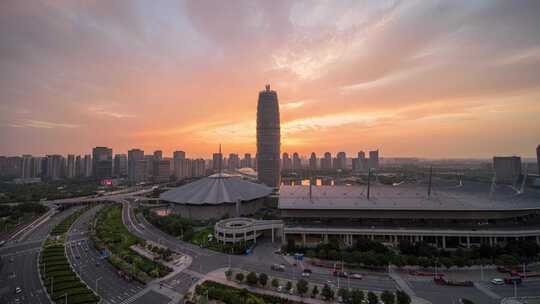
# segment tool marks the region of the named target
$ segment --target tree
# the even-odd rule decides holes
[[[318,289],[317,285],[315,285],[312,290],[311,295],[312,293],[312,298],[316,298],[319,293],[319,289]]]
[[[328,301],[329,300],[334,299],[334,291],[326,284],[325,284],[322,289],[321,294],[324,299]],[[376,304],[378,303],[373,303]]]
[[[279,280],[277,278],[273,278],[271,282],[272,287],[277,288],[279,285]]]
[[[306,292],[307,294],[308,288],[308,283],[306,280],[302,279],[299,279],[301,280],[297,281],[296,287],[298,294],[303,297]]]
[[[370,291],[371,292],[368,292],[367,296],[368,304],[378,304],[378,298],[376,294]]]
[[[350,303],[350,293],[348,289],[344,288],[340,288],[338,291],[338,296],[341,297],[342,301],[345,303]]]
[[[244,274],[242,273],[237,273],[235,277],[237,281],[242,282],[244,279]]]
[[[411,303],[411,299],[409,295],[405,292],[403,291],[399,291],[399,289],[396,293],[396,296],[397,304],[409,304]]]
[[[395,301],[395,297],[393,293],[387,290],[384,290],[380,297],[383,302],[383,303],[388,304],[394,304]]]
[[[257,284],[258,280],[258,279],[257,275],[253,272],[251,272],[246,276],[246,280],[247,284],[252,285],[252,286]]]
[[[289,291],[291,290],[293,286],[292,287],[292,282],[290,281],[289,280],[286,284],[286,290]]]
[[[268,276],[264,273],[260,273],[262,274],[259,274],[258,280],[261,286],[264,287],[266,286],[268,281]]]
[[[351,295],[351,303],[354,304],[361,304],[364,300],[364,294],[362,290],[356,288],[352,290]],[[406,304],[408,304],[407,302]]]

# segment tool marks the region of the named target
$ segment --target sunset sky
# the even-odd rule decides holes
[[[221,142],[225,153],[255,152],[255,123],[258,92],[268,83],[279,93],[282,127],[282,152],[316,153],[343,151],[348,153],[379,148],[382,156],[413,156],[433,158],[471,157],[478,158],[512,154],[532,157],[540,140],[540,1],[291,1],[180,1],[142,0],[116,1],[2,0],[0,4],[0,155],[90,153],[92,146],[113,146],[113,153],[124,153],[131,148],[140,148],[149,153],[159,148],[168,156],[175,150],[185,150],[189,157],[209,157]]]

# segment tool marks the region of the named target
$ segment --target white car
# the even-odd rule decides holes
[[[18,294],[22,292],[22,291],[21,287],[17,286],[15,289],[15,294]]]
[[[495,278],[491,280],[491,283],[495,285],[502,285],[504,284],[504,280],[500,278]]]
[[[354,273],[350,276],[354,279],[361,279],[364,277],[360,274],[358,273]]]

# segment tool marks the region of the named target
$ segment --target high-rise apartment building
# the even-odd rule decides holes
[[[259,93],[257,109],[257,164],[258,180],[270,187],[279,187],[281,175],[280,172],[280,118],[278,97],[276,91],[270,90],[270,85],[266,85],[265,90]]]
[[[369,151],[369,158],[368,162],[370,170],[371,169],[378,169],[379,167],[379,150],[374,150],[376,151]]]
[[[368,166],[366,157],[365,156],[365,152],[361,151],[359,152],[358,152],[357,156],[358,157],[353,159],[353,171],[358,172],[368,171],[367,170]]]
[[[253,166],[253,162],[250,153],[246,153],[245,152],[244,157],[241,161],[241,167],[246,168],[252,168]]]
[[[317,170],[318,168],[317,162],[317,158],[315,152],[312,152],[310,156],[309,163],[309,169],[312,170]]]
[[[32,173],[33,173],[33,159],[32,155],[23,155],[22,158],[22,173],[21,177],[24,179],[28,179],[34,177]]]
[[[115,154],[114,161],[114,176],[119,177],[123,177],[127,176],[128,172],[128,162],[127,155],[125,154]]]
[[[287,152],[286,152],[282,154],[282,170],[292,170],[292,161]]]
[[[92,168],[93,172],[93,176],[98,179],[108,178],[112,177],[113,173],[113,164],[112,149],[105,147],[94,147],[92,155],[93,164]]]
[[[347,165],[347,160],[346,153],[344,152],[338,152],[335,159],[334,164],[334,169],[339,170],[345,170]]]
[[[228,169],[233,170],[238,169],[240,166],[240,159],[238,155],[239,154],[231,153],[229,154],[228,163]]]
[[[92,176],[92,171],[93,171],[92,167],[93,163],[92,160],[91,155],[88,154],[84,156],[83,164],[84,163],[83,171],[84,177],[88,177]]]
[[[141,176],[136,177],[136,172],[137,162],[139,161],[143,161],[144,159],[144,151],[139,149],[132,149],[128,151],[128,180],[131,182],[139,182],[145,179],[140,177]],[[146,172],[146,167],[144,171]],[[140,167],[139,170],[140,172]]]
[[[186,153],[183,151],[177,150],[179,151],[174,151],[173,154],[173,159],[185,159],[186,157]]]
[[[160,150],[156,150],[155,152],[154,150],[153,157],[154,155],[154,160],[157,160],[158,161],[163,159],[163,152]]]
[[[193,173],[193,177],[201,177],[205,175],[206,169],[205,164],[205,160],[203,159],[194,159],[192,162]]]
[[[45,164],[45,177],[50,180],[56,180],[64,178],[65,174],[65,159],[63,156],[59,155],[47,155],[44,160]]]
[[[296,151],[294,154],[293,152],[292,165],[293,170],[300,170],[302,167],[301,163],[301,159],[298,153]]]
[[[76,177],[76,168],[75,155],[69,154],[67,157],[67,161],[66,172],[65,176],[69,179],[72,179]]]
[[[332,156],[330,152],[326,152],[325,151],[324,156],[320,161],[321,163],[321,169],[324,170],[330,170],[332,167]]]
[[[169,181],[171,174],[170,169],[171,165],[169,160],[165,160],[161,159],[163,160],[154,160],[153,163],[153,178],[154,182],[165,182]]]

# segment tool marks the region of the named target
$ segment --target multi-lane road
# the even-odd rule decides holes
[[[82,214],[73,224],[69,231],[66,243],[66,251],[69,260],[74,269],[85,283],[107,302],[113,304],[120,303],[136,294],[144,288],[143,285],[133,281],[129,282],[119,276],[113,266],[104,259],[91,243],[88,237],[89,229],[91,223],[96,213],[103,205],[99,205]]]
[[[50,303],[39,277],[37,260],[42,244],[49,234],[53,227],[78,209],[80,207],[75,207],[59,213],[55,215],[47,222],[37,227],[30,233],[22,237],[11,242],[6,246],[1,248],[0,253],[3,265],[0,270],[0,303],[32,303],[41,304]],[[15,291],[18,286],[21,291],[17,293]]]

